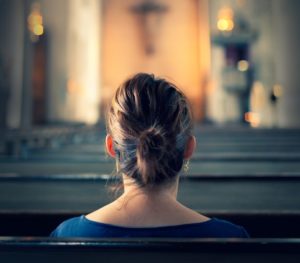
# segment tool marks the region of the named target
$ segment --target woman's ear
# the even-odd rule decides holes
[[[190,159],[193,154],[194,151],[196,147],[196,140],[195,136],[190,136],[187,141],[184,153],[184,159]]]
[[[107,133],[105,142],[106,144],[106,149],[108,153],[111,157],[115,158],[116,154],[113,147],[113,140],[111,135],[109,133],[108,135]]]

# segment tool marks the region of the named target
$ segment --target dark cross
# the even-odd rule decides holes
[[[130,10],[134,13],[140,16],[141,20],[141,25],[143,30],[142,33],[143,40],[145,41],[145,48],[146,54],[150,54],[154,53],[155,50],[154,45],[154,39],[156,35],[158,22],[159,24],[161,14],[165,13],[168,9],[166,6],[156,3],[152,0],[146,0],[141,3],[137,5],[131,7]]]

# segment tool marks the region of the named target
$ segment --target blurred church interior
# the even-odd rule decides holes
[[[300,1],[286,0],[154,0],[35,0],[0,0],[0,84],[1,104],[0,127],[11,129],[25,129],[35,126],[68,123],[96,124],[104,120],[105,110],[116,88],[127,78],[137,72],[150,72],[169,79],[177,84],[185,92],[191,104],[196,122],[216,125],[239,124],[254,127],[300,127],[299,110],[300,84],[298,49],[300,45],[300,33],[298,29]]]
[[[195,135],[199,143],[178,197],[184,204],[211,217],[219,216],[245,226],[252,237],[279,238],[299,238],[300,202],[300,73],[300,52],[300,1],[296,0],[0,0],[0,257],[2,244],[6,242],[1,236],[47,236],[54,227],[68,217],[85,214],[109,202],[106,189],[106,179],[110,178],[116,162],[108,158],[104,150],[105,126],[105,112],[115,90],[124,80],[138,72],[149,72],[172,81],[183,90],[190,102],[195,120]]]

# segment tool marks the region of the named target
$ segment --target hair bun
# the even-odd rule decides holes
[[[156,128],[152,127],[152,128],[146,130],[141,133],[138,140],[137,150],[140,157],[144,159],[153,159],[160,160],[163,156],[166,150],[165,147],[165,140],[162,133],[161,129]]]

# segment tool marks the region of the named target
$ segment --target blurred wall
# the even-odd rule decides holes
[[[155,2],[168,8],[166,12],[160,15],[156,15],[152,20],[154,24],[158,21],[154,28],[150,29],[153,38],[154,52],[148,55],[145,50],[145,39],[142,38],[145,29],[142,24],[141,15],[132,12],[131,8],[136,5],[146,1],[126,0],[122,1],[114,0],[103,0],[103,60],[102,64],[103,76],[103,97],[104,103],[109,101],[116,88],[126,79],[130,76],[138,72],[150,72],[169,79],[177,84],[185,93],[191,102],[196,119],[201,119],[204,113],[203,96],[205,86],[209,67],[209,41],[207,5],[207,1],[199,0],[181,1],[183,0],[161,0]]]

